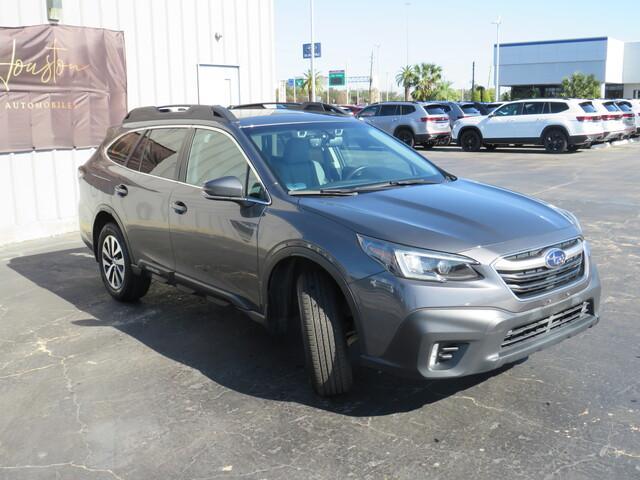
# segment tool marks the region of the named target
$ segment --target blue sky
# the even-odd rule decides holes
[[[446,77],[458,88],[471,86],[471,62],[476,61],[476,83],[486,85],[492,60],[492,46],[495,40],[495,25],[490,24],[500,15],[502,19],[501,42],[509,42],[599,36],[608,36],[627,41],[640,41],[640,0],[537,0],[533,1],[505,0],[359,0],[314,0],[315,40],[322,42],[322,58],[316,60],[316,68],[325,74],[330,70],[343,68],[347,63],[349,75],[366,75],[369,71],[369,61],[372,50],[377,51],[375,45],[379,45],[381,83],[386,83],[387,71],[390,84],[398,70],[406,63],[406,12],[409,11],[409,63],[430,62],[442,65]],[[276,78],[284,80],[309,69],[309,61],[302,59],[302,43],[309,41],[309,0],[274,0],[275,7],[276,55]]]

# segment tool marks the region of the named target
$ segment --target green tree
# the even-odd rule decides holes
[[[308,70],[303,76],[304,80],[302,89],[307,92],[309,101],[313,101],[316,99],[312,99],[312,91],[311,70]],[[321,95],[323,87],[323,80],[320,71],[315,71],[315,86],[316,96]]]
[[[416,73],[414,67],[408,65],[404,67],[397,73],[396,78],[397,85],[404,88],[404,100],[407,101],[409,100],[410,89],[415,86],[417,80]]]
[[[438,87],[442,81],[442,69],[440,66],[430,63],[422,63],[413,67],[414,69],[416,79],[415,88],[411,96],[416,100],[421,101],[436,99],[438,92]]]
[[[436,85],[429,99],[432,100],[439,99],[437,100],[441,100],[460,101],[460,92],[452,87],[452,82],[444,80],[440,80]]]
[[[511,99],[511,93],[509,92],[503,92],[501,96],[501,101],[510,101]]]
[[[580,72],[575,72],[569,77],[564,78],[562,81],[562,90],[561,95],[566,98],[600,98],[600,83],[593,74],[586,75]]]

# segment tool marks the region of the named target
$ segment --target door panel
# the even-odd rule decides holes
[[[257,306],[260,301],[259,296],[257,262],[257,237],[260,220],[266,208],[265,204],[250,204],[245,206],[233,201],[208,199],[203,196],[201,187],[206,181],[226,176],[236,176],[243,182],[246,191],[249,171],[253,175],[242,151],[230,136],[218,130],[196,129],[185,169],[185,184],[179,183],[171,194],[169,213],[171,236],[176,262],[176,277],[180,276],[232,294]]]
[[[239,67],[235,66],[213,65],[200,64],[198,67],[198,103],[208,105],[224,105],[222,106],[236,105],[240,103],[239,74]]]
[[[502,139],[513,138],[516,130],[514,122],[521,110],[521,103],[515,103],[513,104],[508,104],[496,109],[492,116],[487,117],[482,128],[483,137],[486,139]]]
[[[189,130],[188,128],[148,130],[140,141],[124,168],[119,169],[122,174],[114,195],[114,206],[123,216],[133,257],[136,262],[142,261],[170,269],[174,269],[174,259],[171,243],[169,227],[168,208],[171,193],[176,184],[177,162],[184,139]]]

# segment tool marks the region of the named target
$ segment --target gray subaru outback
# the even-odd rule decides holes
[[[518,360],[587,329],[597,323],[601,283],[577,218],[567,211],[517,193],[460,178],[442,170],[396,138],[353,118],[283,110],[228,110],[217,106],[144,107],[130,112],[119,127],[112,129],[94,155],[79,169],[81,237],[95,255],[104,286],[116,300],[130,302],[143,297],[154,279],[233,305],[277,335],[299,325],[311,381],[319,395],[342,394],[351,388],[353,362],[430,378],[458,377],[488,371]]]

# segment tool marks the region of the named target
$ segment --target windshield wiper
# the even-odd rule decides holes
[[[307,195],[312,196],[322,195],[327,196],[350,196],[357,195],[358,191],[351,189],[320,189],[318,190],[289,190],[287,194],[294,196],[303,196]]]
[[[441,182],[439,182],[426,179],[406,179],[402,180],[394,180],[383,182],[376,183],[353,187],[353,190],[360,192],[374,191],[391,187],[403,186],[418,185],[426,185],[437,184]]]

